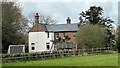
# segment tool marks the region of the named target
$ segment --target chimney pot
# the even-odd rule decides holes
[[[67,21],[67,24],[71,24],[71,20],[69,16],[66,21]]]
[[[40,14],[36,13],[35,18],[35,23],[39,23],[39,15]]]

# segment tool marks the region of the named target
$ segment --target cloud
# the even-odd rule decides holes
[[[98,1],[88,0],[87,1],[83,0],[68,0],[70,1],[66,0],[56,0],[59,2],[57,2],[54,0],[41,0],[38,2],[35,1],[37,0],[33,0],[30,2],[22,2],[23,4],[23,14],[29,18],[33,18],[35,16],[32,16],[36,13],[34,12],[39,12],[41,16],[42,15],[47,16],[52,16],[56,21],[57,19],[58,23],[65,23],[65,21],[68,16],[72,18],[72,22],[76,22],[76,24],[79,20],[78,17],[79,19],[79,14],[80,12],[88,10],[89,7],[94,5],[99,6],[101,6],[104,10],[104,15],[107,16],[108,16],[116,22],[117,22],[118,9],[116,8],[118,8],[117,5],[117,0],[102,0]]]
[[[18,0],[21,2],[89,2],[87,3],[92,2],[115,2],[120,0],[86,0],[88,1],[84,0]]]

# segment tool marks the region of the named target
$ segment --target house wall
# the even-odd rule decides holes
[[[74,36],[76,32],[57,32],[59,33],[59,37],[61,37],[61,38],[65,36],[63,35],[70,37],[72,39],[70,41],[74,43],[75,45],[76,41],[75,43],[75,37]]]
[[[52,44],[51,40],[54,40],[54,33],[49,33],[49,38],[48,38],[48,33],[44,31],[41,32],[29,32],[29,53],[33,53],[33,52],[40,52],[40,51],[49,51],[50,49],[49,50],[47,49],[46,44],[48,42],[48,43],[51,43],[49,44],[51,49]],[[32,50],[32,46],[35,47],[35,50]],[[32,45],[32,43],[35,43],[35,45]],[[54,48],[52,48],[52,51]],[[54,46],[53,47],[54,47]]]
[[[73,42],[74,46],[75,44],[76,49],[82,49],[87,47],[83,44],[77,43],[75,40],[75,36],[76,32],[57,32],[59,33],[59,37],[64,37],[64,35],[67,36],[67,35],[71,38],[70,42]]]

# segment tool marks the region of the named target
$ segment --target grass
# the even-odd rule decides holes
[[[3,63],[3,66],[118,66],[118,54],[99,54],[101,55],[97,55],[85,56],[75,56],[69,57],[59,58],[53,59],[43,60],[29,61],[14,62],[10,63]]]

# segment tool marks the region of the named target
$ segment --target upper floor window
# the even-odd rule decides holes
[[[47,34],[47,38],[49,38],[49,31]]]
[[[35,45],[35,43],[31,43],[31,45]]]
[[[65,33],[63,33],[64,38],[65,37]]]
[[[58,38],[59,37],[59,33],[55,33],[55,37]]]
[[[73,33],[73,37],[75,37],[75,34],[77,33]]]

